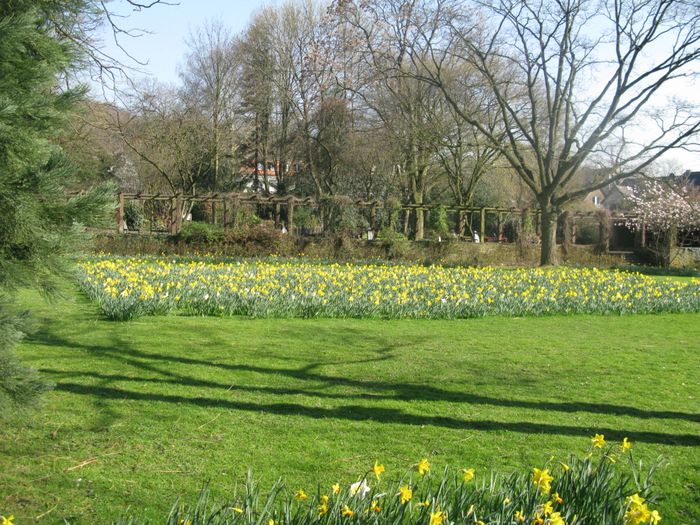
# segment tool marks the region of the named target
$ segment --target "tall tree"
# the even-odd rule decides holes
[[[267,6],[253,20],[240,41],[239,50],[241,58],[241,96],[242,102],[240,110],[245,114],[250,123],[248,137],[244,142],[242,150],[246,162],[253,170],[253,183],[254,189],[270,193],[269,169],[271,164],[273,104],[273,78],[275,66],[273,56],[273,41],[270,29],[278,16],[276,10]]]
[[[12,347],[21,337],[21,319],[13,314],[9,302],[17,289],[33,286],[47,292],[56,291],[58,277],[67,275],[66,255],[74,253],[84,240],[81,224],[89,223],[109,209],[113,197],[104,188],[76,197],[69,197],[66,192],[74,172],[55,142],[67,117],[84,90],[58,90],[58,77],[74,64],[79,51],[72,41],[57,31],[54,18],[65,22],[67,15],[79,16],[87,8],[84,2],[43,2],[15,1],[0,3],[0,207],[2,214],[0,225],[0,412],[13,402],[21,402],[31,400],[46,387],[34,373],[21,366],[13,356]]]
[[[333,11],[338,21],[336,38],[344,43],[345,52],[340,56],[351,63],[350,72],[339,79],[343,87],[351,92],[364,103],[368,111],[373,112],[392,135],[402,155],[402,162],[407,184],[406,193],[412,204],[423,205],[437,174],[435,169],[436,155],[441,139],[442,104],[441,96],[433,86],[417,79],[416,62],[410,55],[424,53],[428,48],[421,48],[418,36],[426,14],[425,6],[415,0],[382,0],[375,2],[349,1],[335,1]],[[415,208],[414,237],[418,240],[424,237],[424,209]]]
[[[189,97],[180,90],[155,83],[134,91],[130,97],[121,99],[127,109],[113,108],[111,126],[118,134],[124,144],[139,160],[141,176],[156,182],[150,186],[156,190],[166,189],[172,193],[194,194],[203,188],[211,187],[211,176],[213,172],[213,156],[216,148],[213,143],[215,136],[211,131],[211,120],[195,106],[189,103]]]
[[[191,35],[188,41],[189,49],[184,67],[180,73],[184,91],[189,97],[189,101],[209,119],[212,133],[212,165],[211,189],[216,191],[221,181],[222,159],[232,157],[231,144],[233,133],[233,116],[237,86],[240,71],[234,39],[220,21],[210,21]]]
[[[449,103],[464,122],[478,129],[493,145],[535,195],[540,210],[542,239],[540,263],[546,265],[556,263],[556,223],[559,210],[566,204],[612,182],[643,171],[670,150],[698,146],[697,134],[700,130],[700,111],[689,103],[668,97],[669,92],[684,85],[678,82],[696,77],[700,48],[700,8],[696,2],[681,0],[617,0],[599,3],[586,0],[493,0],[486,2],[447,0],[434,3],[433,16],[423,27],[419,46],[433,49],[428,62],[424,55],[412,54],[423,66],[424,79],[440,87]],[[468,64],[479,72],[484,87],[496,101],[501,126],[488,130],[455,95],[446,79],[445,64],[456,60]],[[577,174],[587,163],[608,167],[607,176],[582,185],[576,184]]]

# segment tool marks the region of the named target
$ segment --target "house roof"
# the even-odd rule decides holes
[[[261,168],[257,169],[253,167],[240,167],[240,173],[246,175],[251,175],[255,174],[271,176],[276,176],[276,172],[274,168],[269,168],[264,170]]]
[[[687,170],[683,175],[688,181],[691,184],[697,188],[700,188],[700,171],[693,171]]]

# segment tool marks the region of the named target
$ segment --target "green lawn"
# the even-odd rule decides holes
[[[475,467],[482,477],[492,468],[503,471],[541,466],[553,456],[561,459],[570,452],[585,454],[596,431],[611,439],[631,438],[635,456],[648,462],[662,455],[669,463],[656,477],[663,498],[658,505],[666,524],[700,524],[700,313],[614,317],[487,318],[457,321],[292,320],[226,318],[150,317],[124,323],[99,320],[96,308],[77,294],[48,306],[30,293],[21,302],[35,311],[36,331],[19,349],[22,359],[57,384],[37,412],[12,416],[0,430],[0,514],[15,514],[17,523],[106,523],[129,508],[143,517],[161,517],[179,494],[192,499],[206,480],[223,500],[249,468],[268,486],[281,475],[293,486],[314,490],[316,483],[353,482],[378,458],[387,466],[387,476],[425,456],[436,466]]]

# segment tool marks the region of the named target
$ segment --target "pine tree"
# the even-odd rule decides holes
[[[84,96],[85,89],[59,89],[59,78],[78,61],[80,49],[58,30],[54,20],[68,21],[68,17],[79,17],[86,4],[80,1],[54,2],[8,0],[0,4],[0,414],[11,404],[23,404],[32,400],[48,387],[36,373],[22,366],[13,354],[13,348],[21,338],[24,314],[16,314],[11,301],[17,290],[32,287],[51,294],[70,271],[69,257],[85,242],[84,225],[108,212],[111,195],[105,187],[71,198],[66,192],[75,171],[55,143],[65,122],[79,99]]]

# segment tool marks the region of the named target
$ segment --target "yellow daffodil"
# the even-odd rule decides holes
[[[322,495],[320,501],[321,501],[319,505],[318,504],[317,509],[319,516],[322,516],[329,512],[329,507],[328,503],[330,498],[326,495]]]
[[[635,506],[644,504],[646,500],[637,493],[634,494],[626,498],[626,502],[628,505]]]
[[[417,506],[426,507],[430,507],[431,503],[430,500],[426,500],[417,504],[419,505]]]
[[[381,508],[378,504],[378,502],[377,500],[373,500],[370,506],[370,510],[376,513],[377,513],[381,512]]]
[[[400,487],[400,492],[399,493],[402,505],[408,502],[412,499],[412,497],[413,493],[411,488],[409,486],[405,485]]]
[[[557,493],[555,492],[552,496],[552,501],[557,504],[563,504],[564,502],[563,498]]]
[[[563,462],[560,462],[560,466],[561,465],[564,472],[568,472],[570,470],[570,466],[567,464]]]
[[[275,520],[271,518],[271,519],[268,520],[267,525],[275,525]]]
[[[525,516],[521,510],[519,510],[515,512],[514,516],[514,520],[520,522],[520,523],[524,523],[526,518],[525,517]]]
[[[592,443],[595,448],[603,448],[606,442],[605,443],[604,435],[602,434],[595,434],[593,438],[591,438]]]
[[[644,498],[642,498],[638,493],[626,498],[627,509],[624,515],[624,525],[639,525],[650,522],[652,518],[652,514],[649,510]]]
[[[375,475],[377,480],[380,480],[381,476],[381,475],[385,470],[385,468],[383,464],[379,464],[376,460],[373,467],[373,471]]]
[[[429,472],[430,468],[430,464],[429,462],[426,458],[422,458],[419,462],[416,467],[417,470],[420,475],[424,475]]]
[[[472,467],[468,469],[462,469],[462,478],[464,482],[468,482],[472,480],[473,479],[475,475],[475,471]]]
[[[307,495],[303,489],[299,489],[294,495],[295,499],[303,501],[303,500],[307,500],[309,496]]]
[[[341,515],[344,517],[351,517],[355,516],[355,512],[350,509],[348,505],[344,505],[341,511]]]
[[[14,515],[10,515],[9,517],[1,516],[0,517],[0,525],[14,525]]]
[[[552,514],[554,510],[551,501],[547,501],[542,507],[542,513],[544,516],[548,516]]]
[[[535,513],[535,516],[533,517],[532,524],[535,525],[544,525],[544,520],[540,515],[539,513]]]
[[[621,449],[624,451],[630,450],[632,447],[632,443],[627,439],[629,438],[625,437],[622,442]]]
[[[551,489],[551,482],[554,478],[549,473],[549,469],[543,469],[533,468],[533,483],[541,492],[545,493],[549,493]]]
[[[559,512],[555,512],[550,515],[549,520],[549,522],[548,520],[549,525],[566,525],[565,521]]]
[[[339,483],[336,483],[332,485],[332,491],[334,495],[336,495],[340,493],[341,489],[341,487]]]
[[[231,510],[232,510],[236,513],[240,514],[243,513],[243,509],[238,507],[232,507]]]
[[[652,512],[651,510],[650,523],[651,525],[655,525],[659,523],[662,519],[661,516],[657,510],[653,510]]]
[[[432,513],[431,512],[429,525],[441,525],[447,518],[447,514],[437,509],[437,511]]]

